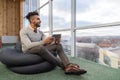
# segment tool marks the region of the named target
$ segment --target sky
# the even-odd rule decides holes
[[[78,10],[78,12],[77,17],[81,17],[79,18],[76,19],[78,20],[86,21],[90,22],[103,23],[112,22],[119,21],[120,17],[119,12],[120,12],[120,8],[118,7],[120,7],[119,2],[120,4],[120,0],[90,0],[88,1],[92,1],[94,2],[87,5],[89,5],[86,10],[82,12],[83,11]],[[82,0],[78,0],[80,1]],[[78,7],[80,7],[79,5]]]
[[[76,0],[76,26],[78,27],[92,25],[108,23],[116,22],[120,22],[120,5],[119,6],[120,0]],[[53,29],[63,29],[70,28],[71,26],[71,0],[53,0]],[[120,26],[115,26],[117,27],[112,27],[92,29],[83,30],[77,31],[77,35],[79,34],[85,36],[92,36],[96,35],[100,36],[104,36],[108,35],[109,36],[120,35]],[[48,5],[43,8],[42,8],[40,12],[40,16],[42,21],[41,25],[41,29],[44,31],[47,31],[49,29],[48,24],[48,19],[49,7]],[[49,0],[40,0],[40,5],[42,5]]]

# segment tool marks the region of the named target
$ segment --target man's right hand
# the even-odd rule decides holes
[[[47,38],[43,40],[44,44],[48,44],[52,43],[54,39],[52,38],[54,37],[47,37]]]

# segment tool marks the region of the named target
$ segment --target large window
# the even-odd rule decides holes
[[[113,0],[115,1],[110,0],[37,0],[25,0],[24,13],[25,16],[30,10],[34,11],[38,7],[35,5],[39,5],[35,2],[40,2],[40,6],[42,6],[38,8],[39,14],[40,12],[41,25],[40,29],[47,35],[49,35],[49,33],[53,31],[53,34],[62,34],[61,42],[64,48],[64,51],[68,54],[76,54],[73,56],[81,57],[94,61],[98,62],[99,54],[99,48],[110,50],[112,51],[116,49],[120,49],[119,47],[120,45],[120,37],[119,39],[120,31],[120,17],[119,13],[120,11],[119,0]],[[26,26],[28,23],[26,19],[24,19],[25,23]],[[108,59],[109,63],[110,62],[108,58],[105,57],[106,61]],[[32,5],[30,8],[30,4]],[[29,2],[32,1],[32,3]],[[76,24],[73,23],[75,22]]]

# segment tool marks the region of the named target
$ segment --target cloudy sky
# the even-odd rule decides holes
[[[107,23],[118,22],[120,22],[120,7],[120,0],[75,0],[77,1],[76,6],[76,26],[78,27],[91,25]],[[70,28],[71,26],[70,21],[71,23],[71,0],[53,0],[53,28],[56,29],[63,29]],[[108,36],[120,35],[120,26],[103,28],[95,29],[90,29],[77,31],[77,35],[79,34],[85,36],[92,36],[96,35],[101,36],[110,35]],[[49,7],[48,5],[46,6],[40,10],[40,16],[42,21],[41,28],[41,29],[45,31],[49,30],[48,25],[48,19]],[[40,0],[40,5],[42,5],[49,0]]]
[[[83,12],[79,10],[78,9],[78,13],[77,16],[81,18],[77,18],[77,20],[87,21],[90,22],[103,23],[112,22],[119,21],[120,17],[119,12],[120,12],[120,8],[118,7],[120,7],[119,2],[120,4],[120,0],[83,0],[83,1],[93,1],[89,3],[91,4],[86,4],[89,6],[85,8],[87,9],[83,11]],[[79,4],[79,2],[80,1],[82,0],[80,0],[78,0],[78,5]],[[78,6],[79,8],[80,6],[79,5]],[[84,3],[86,2],[82,2]]]

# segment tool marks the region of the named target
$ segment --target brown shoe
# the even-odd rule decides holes
[[[65,74],[69,74],[70,76],[70,74],[77,75],[81,75],[86,73],[87,71],[83,69],[80,69],[78,65],[76,64],[70,63],[70,64],[66,66],[64,70],[65,70]]]

